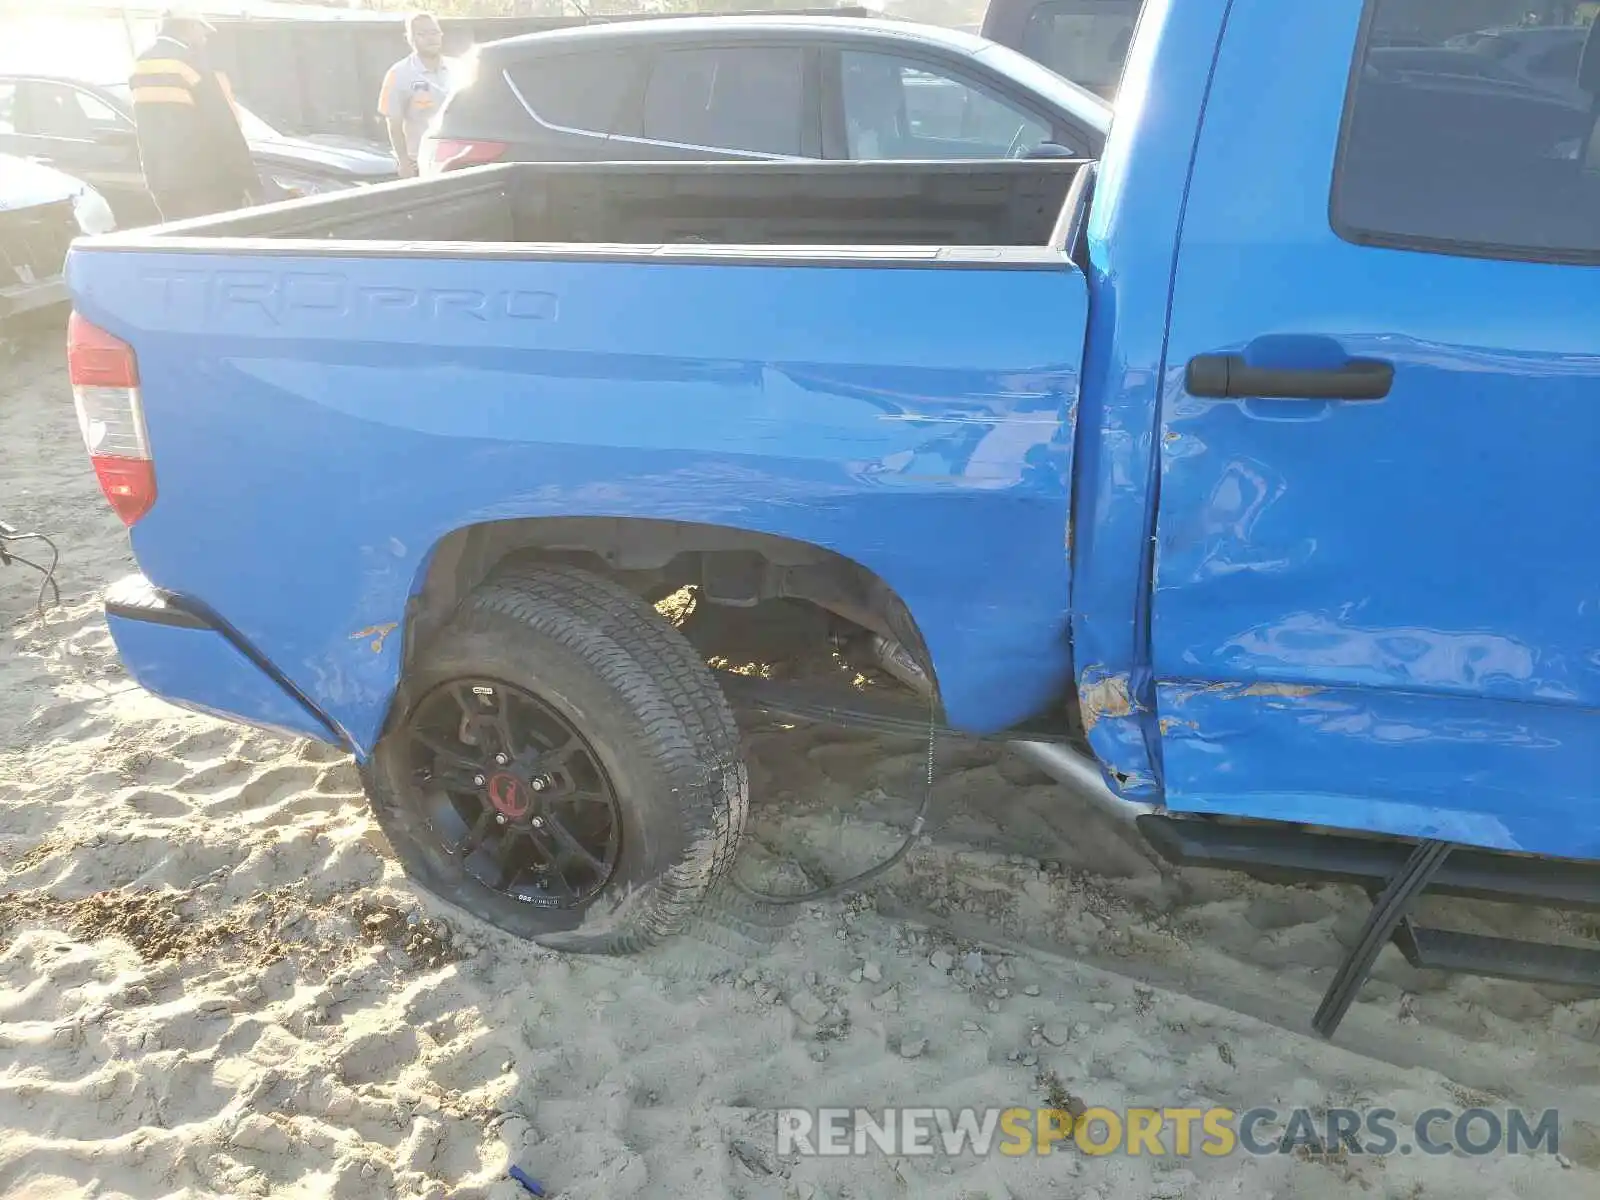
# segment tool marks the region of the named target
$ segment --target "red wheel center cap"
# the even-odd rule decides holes
[[[490,777],[488,784],[488,796],[495,809],[506,817],[515,820],[527,815],[531,807],[532,797],[530,791],[524,783],[513,775],[501,772]]]

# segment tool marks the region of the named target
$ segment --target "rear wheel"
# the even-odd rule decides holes
[[[506,569],[477,590],[409,673],[392,722],[364,772],[376,816],[410,876],[425,889],[514,934],[564,949],[597,953],[630,953],[677,931],[727,869],[737,850],[747,808],[747,781],[734,719],[712,674],[684,638],[642,599],[609,580],[572,567],[535,565]]]

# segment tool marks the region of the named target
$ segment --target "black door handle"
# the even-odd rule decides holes
[[[1200,355],[1189,361],[1186,374],[1186,386],[1190,394],[1198,397],[1368,401],[1384,399],[1390,393],[1394,372],[1392,364],[1372,359],[1352,359],[1340,367],[1311,369],[1250,367],[1241,355]]]

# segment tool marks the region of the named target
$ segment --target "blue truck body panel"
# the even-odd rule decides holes
[[[214,716],[244,722],[291,736],[331,742],[330,729],[217,629],[185,627],[122,616],[108,612],[107,624],[128,673],[141,687],[184,708]]]
[[[1594,783],[1600,772],[1600,544],[1588,527],[1600,502],[1600,265],[1362,245],[1337,233],[1329,212],[1363,0],[1148,0],[1084,227],[1085,274],[1068,260],[894,263],[861,248],[784,264],[712,247],[696,263],[511,254],[334,255],[305,243],[163,247],[159,238],[79,246],[68,270],[78,311],[137,348],[161,498],[132,534],[150,581],[210,605],[302,691],[359,754],[370,753],[396,689],[406,609],[441,538],[475,523],[543,516],[671,519],[767,533],[826,547],[872,570],[903,599],[927,646],[949,723],[972,732],[998,732],[1075,692],[1087,740],[1115,790],[1174,809],[1444,839],[1497,849],[1600,859]],[[1365,356],[1394,366],[1390,393],[1369,402],[1194,394],[1186,366],[1218,354],[1270,369],[1325,369]],[[133,669],[181,699],[206,692],[200,656]],[[172,654],[119,637],[126,656]]]
[[[1363,830],[1558,857],[1600,858],[1600,824],[1589,818],[1600,761],[1593,709],[1363,687],[1309,687],[1263,683],[1161,683],[1158,688],[1168,805],[1173,811],[1232,815]]]
[[[1301,367],[1365,356],[1394,364],[1393,388],[1381,403],[1195,398],[1178,370],[1165,375],[1150,654],[1159,691],[1168,805],[1179,810],[1257,812],[1267,805],[1287,819],[1328,821],[1548,854],[1600,854],[1600,824],[1587,815],[1600,773],[1600,551],[1592,516],[1600,507],[1600,324],[1600,268],[1385,248],[1346,241],[1330,226],[1329,207],[1349,66],[1357,44],[1362,5],[1341,0],[1306,0],[1287,24],[1259,5],[1235,4],[1218,61],[1190,184],[1170,320],[1168,362],[1232,352],[1259,366]]]
[[[769,533],[824,546],[876,572],[917,615],[951,723],[980,733],[1007,727],[1043,707],[1068,685],[1066,527],[1078,361],[1088,303],[1082,275],[1064,258],[1043,269],[828,268],[492,259],[162,256],[113,254],[74,257],[70,269],[78,311],[136,348],[161,499],[133,531],[134,550],[149,581],[214,608],[308,695],[362,755],[372,749],[398,682],[405,611],[432,549],[450,532],[486,521],[556,516],[671,519]]]
[[[1166,361],[1168,307],[1199,114],[1204,111],[1214,55],[1227,6],[1225,0],[1149,0],[1119,90],[1118,111],[1098,174],[1086,235],[1089,248],[1091,302],[1073,508],[1073,635],[1078,691],[1088,741],[1109,773],[1109,785],[1129,799],[1156,801],[1161,795],[1161,758],[1148,650],[1148,610],[1158,414]]]

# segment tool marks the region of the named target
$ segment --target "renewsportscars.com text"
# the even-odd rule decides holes
[[[1406,1121],[1392,1109],[1278,1109],[1262,1106],[1241,1112],[1224,1108],[1089,1108],[1076,1115],[1056,1108],[959,1109],[926,1107],[868,1108],[778,1109],[776,1151],[781,1155],[817,1156],[912,1155],[1043,1155],[1065,1150],[1094,1155],[1223,1157],[1240,1153],[1256,1156],[1299,1153],[1363,1155],[1431,1155],[1558,1154],[1560,1114],[1554,1108],[1535,1113],[1513,1108],[1429,1109]]]

